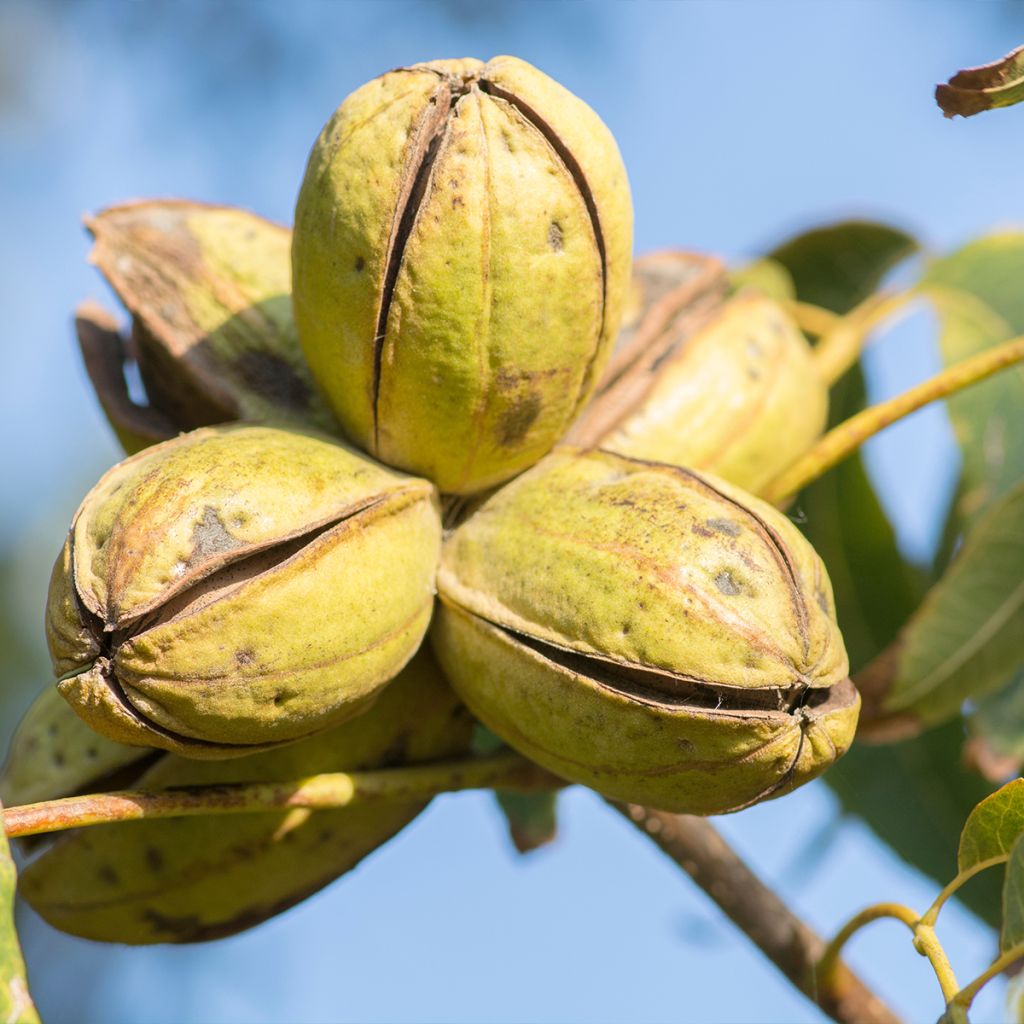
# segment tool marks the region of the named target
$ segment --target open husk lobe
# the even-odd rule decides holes
[[[21,873],[21,892],[28,903],[54,927],[92,940],[138,944],[195,942],[220,938],[254,926],[301,901],[352,868],[416,816],[426,802],[396,799],[314,812],[304,810],[128,822],[61,834],[43,843]],[[446,682],[428,650],[421,652],[409,663],[366,714],[320,734],[276,750],[225,761],[194,761],[161,752],[144,759],[130,785],[146,789],[248,782],[290,782],[316,773],[387,768],[467,754],[473,722]],[[25,777],[24,766],[13,760],[5,767],[4,791],[18,793],[12,780]],[[116,759],[120,750],[109,743],[105,758]]]

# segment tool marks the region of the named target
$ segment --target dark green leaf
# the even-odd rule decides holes
[[[557,793],[520,794],[498,790],[495,794],[497,804],[506,821],[509,836],[518,852],[527,853],[553,840],[557,833]],[[472,752],[480,756],[492,755],[506,746],[501,738],[481,724],[476,723],[472,738]]]
[[[1024,779],[1016,779],[1002,787],[982,801],[972,810],[962,829],[957,860],[959,872],[965,872],[985,861],[1007,856],[1013,846],[1024,831]]]
[[[891,527],[858,456],[853,456],[804,491],[795,504],[796,515],[827,566],[835,590],[839,620],[854,669],[861,667],[889,642],[920,600],[921,588],[915,574],[899,552]],[[872,293],[889,270],[917,249],[913,238],[897,229],[872,222],[850,221],[814,229],[779,246],[769,257],[786,267],[796,284],[798,298],[843,314]],[[864,408],[863,378],[856,368],[833,388],[830,400],[830,426]]]
[[[905,712],[926,723],[935,723],[957,714],[966,699],[996,690],[1021,669],[1024,653],[1024,498],[1024,483],[993,504],[968,534],[960,551],[903,632],[899,648],[898,666],[884,703],[886,712]]]
[[[803,521],[802,527],[827,566],[835,594],[838,617],[854,673],[893,640],[897,632],[919,603],[925,589],[919,574],[906,562],[899,550],[891,526],[858,455],[842,463],[802,492],[794,506]],[[864,392],[860,372],[854,369],[832,391],[833,417],[842,418],[862,405]]]
[[[499,791],[494,795],[507,821],[510,838],[519,853],[528,853],[554,840],[557,834],[557,793],[518,793]]]
[[[810,230],[780,245],[767,256],[786,268],[792,276],[800,300],[824,307],[836,313],[845,313],[875,291],[886,273],[916,250],[917,244],[913,238],[900,230],[880,223],[851,220]]]
[[[936,85],[935,100],[947,118],[957,116],[968,117],[986,110],[1009,106],[1024,101],[1024,45],[1008,54],[1000,60],[988,64],[959,71],[947,83]]]
[[[1011,849],[1006,867],[1003,894],[1003,917],[1000,941],[1001,952],[1006,952],[1014,947],[1024,943],[1024,837],[1019,837]]]
[[[983,738],[992,752],[999,758],[1008,760],[1018,765],[1024,761],[1024,670],[1022,670],[998,691],[984,696],[977,701],[968,723],[972,733]]]
[[[971,809],[994,789],[988,782],[960,767],[963,725],[956,721],[910,740],[883,746],[856,745],[824,776],[847,814],[856,815],[902,858],[943,886],[948,881],[956,855],[956,835]],[[840,621],[853,667],[862,666],[890,642],[918,604],[925,589],[924,580],[901,557],[890,525],[859,458],[853,456],[803,492],[795,505],[805,520],[804,529],[826,562],[834,586]],[[844,313],[874,290],[887,270],[914,250],[914,242],[904,234],[878,225],[852,224],[814,231],[784,246],[774,254],[795,276],[799,298]],[[982,876],[957,896],[981,918],[996,927],[1000,920],[1000,880]],[[832,420],[836,423],[864,406],[863,382],[859,370],[853,370],[832,391]]]

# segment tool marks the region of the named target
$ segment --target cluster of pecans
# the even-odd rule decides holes
[[[409,764],[468,753],[475,720],[546,769],[614,798],[684,813],[720,814],[790,790],[820,773],[850,745],[859,708],[823,563],[786,516],[754,495],[811,444],[824,427],[828,397],[803,337],[780,304],[749,289],[734,293],[718,262],[678,253],[651,254],[631,266],[632,216],[627,176],[612,135],[585,103],[520,59],[441,61],[394,70],[358,89],[333,115],[313,148],[291,232],[242,211],[183,202],[135,202],[93,217],[94,259],[133,317],[128,338],[98,306],[82,307],[77,324],[85,362],[105,412],[130,456],[104,476],[80,505],[52,576],[46,623],[58,686],[40,697],[15,738],[1,793],[11,803],[131,782],[140,786],[286,780],[314,773]],[[333,811],[149,821],[66,835],[38,850],[22,874],[23,895],[55,926],[95,939],[138,943],[210,939],[256,924],[333,880],[413,818],[422,804],[399,801]],[[148,402],[135,402],[125,381],[126,362],[138,365]]]

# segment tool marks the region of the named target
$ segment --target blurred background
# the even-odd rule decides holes
[[[308,151],[323,122],[349,91],[390,67],[433,58],[514,53],[536,64],[595,106],[619,139],[634,189],[637,251],[674,246],[715,252],[740,263],[804,227],[856,214],[889,220],[940,251],[999,225],[1024,222],[1024,110],[997,112],[966,122],[944,120],[932,100],[932,86],[959,68],[991,61],[1024,41],[1024,4],[700,3],[641,5],[495,3],[467,0],[427,3],[58,3],[3,0],[0,7],[0,297],[6,318],[0,414],[0,740],[4,743],[35,692],[50,680],[40,621],[48,572],[77,502],[119,452],[88,387],[72,335],[71,310],[84,298],[112,299],[88,265],[81,214],[130,197],[179,196],[239,205],[288,223]],[[524,859],[513,852],[491,799],[478,794],[444,797],[351,876],[252,933],[203,947],[135,950],[91,944],[59,935],[22,907],[22,926],[31,983],[47,1022],[506,1021],[816,1021],[822,1019],[671,864],[595,797],[573,789],[562,798],[560,840]],[[817,782],[788,798],[720,821],[725,835],[810,924],[826,933],[867,903],[891,898],[923,909],[937,889],[842,811],[828,787]],[[909,558],[925,560],[933,549],[957,465],[944,412],[933,408],[871,443],[866,459]],[[934,979],[896,924],[883,924],[863,934],[849,950],[852,963],[910,1020],[934,1020],[940,1010]],[[893,331],[868,359],[870,395],[882,398],[935,371],[934,327],[922,314]],[[995,952],[994,935],[965,909],[952,905],[940,929],[961,979],[975,976]],[[978,1000],[976,1021],[1001,1019],[1003,993],[994,985]]]

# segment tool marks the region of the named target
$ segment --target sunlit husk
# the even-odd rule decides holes
[[[822,772],[850,745],[860,700],[851,684],[827,576],[820,559],[784,515],[718,479],[604,452],[560,450],[492,498],[446,540],[438,582],[441,605],[431,637],[440,661],[469,708],[504,740],[554,772],[618,798],[685,813],[719,814],[789,790]]]
[[[617,331],[629,282],[633,218],[627,178],[613,137],[591,108],[535,68],[514,57],[497,57],[485,64],[475,60],[440,61],[391,71],[353,92],[328,122],[312,152],[296,210],[293,250],[295,316],[305,354],[348,436],[385,462],[428,476],[445,492],[470,493],[499,483],[533,463],[560,438],[596,384]]]
[[[157,746],[195,757],[231,756],[309,735],[361,712],[416,651],[430,617],[441,528],[436,495],[430,483],[395,473],[322,436],[260,427],[206,428],[143,451],[107,473],[82,503],[53,574],[47,612],[47,632],[60,692],[92,727],[115,741]]]

